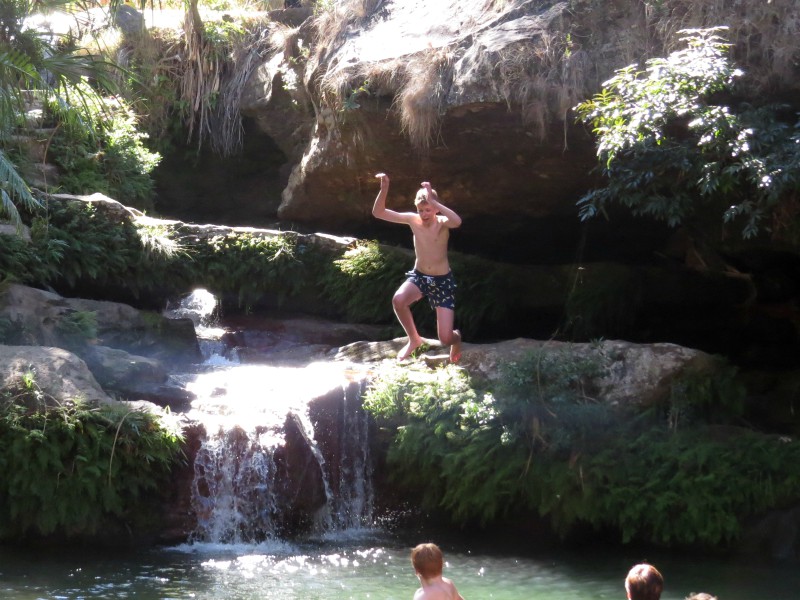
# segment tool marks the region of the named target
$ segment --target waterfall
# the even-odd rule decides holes
[[[258,542],[303,534],[319,534],[370,527],[373,517],[372,461],[369,450],[370,419],[360,404],[365,381],[337,362],[319,362],[293,367],[258,364],[241,364],[225,356],[230,354],[220,339],[226,331],[214,320],[215,306],[204,293],[195,292],[179,306],[171,309],[176,316],[189,316],[203,328],[207,348],[213,348],[197,371],[186,378],[186,389],[196,397],[186,417],[202,425],[203,434],[196,442],[191,504],[197,520],[191,541],[230,544]]]
[[[192,505],[197,517],[197,524],[191,538],[196,541],[209,541],[219,543],[240,543],[271,538],[275,536],[274,515],[277,509],[274,492],[271,485],[276,469],[271,446],[257,434],[252,439],[241,428],[219,433],[204,440],[195,457],[194,465],[195,475],[192,492]]]
[[[217,298],[206,289],[197,289],[175,303],[169,303],[163,314],[169,318],[190,318],[194,324],[198,341],[205,366],[219,366],[239,363],[234,350],[228,349],[222,339],[225,329],[219,326],[218,303]]]
[[[332,511],[328,527],[344,529],[356,529],[370,523],[373,508],[372,469],[369,451],[369,417],[361,408],[361,399],[364,388],[363,380],[343,386],[343,406],[340,432],[341,439],[340,463],[334,471],[338,473],[337,491],[330,506]]]

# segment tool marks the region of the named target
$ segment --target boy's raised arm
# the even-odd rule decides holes
[[[395,211],[386,208],[385,204],[390,182],[388,175],[384,173],[379,173],[374,176],[380,180],[380,190],[373,205],[372,214],[377,218],[388,221],[398,223],[408,223],[415,217],[414,213],[402,213]]]

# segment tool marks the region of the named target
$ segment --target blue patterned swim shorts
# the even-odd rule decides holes
[[[413,270],[406,273],[406,281],[410,282],[416,286],[428,300],[431,308],[441,307],[455,310],[455,299],[454,295],[457,287],[455,280],[451,272],[440,276],[427,275],[417,270]]]

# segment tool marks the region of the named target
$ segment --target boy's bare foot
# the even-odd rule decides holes
[[[454,330],[454,334],[457,340],[450,346],[450,363],[456,364],[460,361],[461,357],[461,335],[459,330]]]
[[[423,345],[422,339],[415,343],[412,343],[410,339],[409,341],[400,351],[397,356],[397,361],[402,361],[407,359],[413,355],[415,351]]]

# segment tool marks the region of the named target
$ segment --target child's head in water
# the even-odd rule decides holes
[[[629,572],[625,581],[625,587],[629,600],[659,600],[663,589],[664,581],[662,576],[658,570],[653,566],[647,563],[643,563],[634,566]]]
[[[420,574],[425,580],[442,574],[443,566],[443,555],[440,549],[436,544],[430,543],[423,543],[415,547],[411,553],[411,558],[412,564],[416,572]]]

